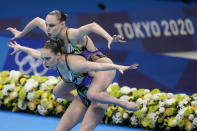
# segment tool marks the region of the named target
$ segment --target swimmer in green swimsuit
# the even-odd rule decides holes
[[[93,125],[97,125],[100,120],[103,116],[105,111],[107,108],[107,104],[113,104],[117,105],[128,110],[132,110],[134,111],[138,109],[138,106],[134,103],[126,101],[123,101],[114,97],[110,96],[105,96],[106,101],[105,102],[106,104],[101,104],[90,100],[91,104],[86,103],[87,101],[85,100],[85,104],[80,96],[85,97],[83,98],[88,99],[86,95],[88,89],[91,84],[91,77],[90,76],[94,77],[94,73],[91,74],[91,72],[102,71],[113,70],[117,69],[122,73],[128,69],[136,69],[138,65],[134,64],[130,66],[123,66],[107,63],[97,63],[88,61],[82,56],[78,55],[64,54],[61,50],[61,46],[58,42],[53,40],[50,40],[45,43],[40,51],[25,47],[20,45],[16,43],[10,43],[9,47],[13,48],[15,52],[21,50],[35,57],[43,60],[43,64],[47,67],[52,69],[56,69],[60,72],[62,79],[56,86],[62,87],[57,89],[67,88],[63,90],[62,95],[66,95],[73,101],[64,114],[56,130],[58,131],[62,130],[69,130],[75,126],[79,122],[86,117],[90,117],[90,121],[94,117],[93,121],[88,124]],[[69,92],[74,89],[77,88],[79,95],[75,96]],[[81,131],[85,128],[80,128]],[[86,125],[90,127],[96,127],[92,126]],[[92,114],[94,116],[89,116]],[[89,129],[93,130],[94,128]],[[111,98],[110,100],[107,98]],[[86,74],[89,73],[89,75]],[[67,90],[67,92],[64,91]]]

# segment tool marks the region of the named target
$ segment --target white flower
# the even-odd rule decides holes
[[[166,112],[165,111],[165,108],[164,107],[160,107],[159,110],[159,114],[162,113]]]
[[[197,109],[195,112],[196,116],[197,114]]]
[[[112,116],[112,120],[115,124],[122,123],[123,122],[121,118],[121,114],[122,113],[118,112],[116,114]]]
[[[164,107],[166,102],[160,101],[159,104],[160,107]]]
[[[28,79],[25,85],[24,86],[25,92],[28,92],[34,88],[36,88],[38,86],[38,82],[37,82],[33,79]]]
[[[144,100],[145,98],[148,102],[152,97],[153,96],[149,93],[145,95],[144,96]]]
[[[174,95],[171,93],[167,93],[168,98],[172,98]]]
[[[144,112],[147,112],[147,107],[145,106],[144,105],[142,109],[140,109]]]
[[[9,85],[4,85],[3,88],[4,89],[8,90],[6,91],[11,91],[15,88],[15,84],[7,84]]]
[[[197,96],[193,96],[193,98],[196,102],[197,100]]]
[[[150,117],[153,122],[155,123],[157,120],[158,119],[158,115],[155,113],[150,113]]]
[[[123,115],[123,118],[126,119],[129,117],[128,113],[125,112]]]
[[[108,94],[109,93],[113,90],[109,87],[107,89]]]
[[[189,97],[185,94],[180,94],[181,97]]]
[[[38,109],[39,114],[44,115],[47,113],[47,109],[43,106],[42,105],[38,105],[37,109]]]
[[[140,104],[141,105],[143,105],[144,101],[143,102],[142,98],[138,98],[136,102]]]
[[[176,119],[172,121],[172,124],[174,128],[177,124],[177,120]]]
[[[191,104],[193,106],[197,105],[197,101],[192,101]]]
[[[118,112],[114,115],[117,117],[121,117],[121,112]]]
[[[146,92],[144,93],[149,93],[151,91],[148,89],[143,90]]]
[[[29,101],[32,101],[34,97],[34,93],[36,92],[30,92],[32,93],[28,93],[27,98]]]
[[[12,96],[14,97],[12,98],[16,98],[18,95],[18,93],[17,92],[13,92]]]
[[[144,96],[145,99],[153,97],[152,96],[152,94],[150,93],[148,93],[145,95]]]
[[[48,85],[54,85],[58,83],[58,79],[57,78],[53,76],[49,76],[48,78],[49,80],[45,83]]]
[[[62,98],[57,98],[58,103],[59,102],[63,102],[65,100]]]
[[[124,95],[120,97],[120,100],[125,100],[129,101],[130,97],[126,95]]]
[[[137,91],[137,88],[133,87],[132,89],[131,87],[131,92]]]
[[[190,118],[188,119],[192,121],[194,119],[194,115],[192,114],[190,114],[188,118]]]
[[[195,118],[192,123],[194,126],[195,127],[197,127],[197,118]]]
[[[125,94],[129,94],[131,92],[131,88],[127,86],[122,86],[124,87],[120,88],[120,92],[124,93]]]
[[[153,98],[156,102],[159,98],[159,95],[158,94],[155,94],[154,93]]]
[[[18,79],[21,75],[21,72],[19,71],[12,70],[11,69],[9,78],[14,78]]]
[[[138,124],[137,117],[136,116],[132,116],[130,119],[131,125],[133,126],[137,126]]]
[[[177,121],[180,120],[181,120],[185,117],[183,115],[177,114],[175,118]]]
[[[166,128],[167,131],[171,129],[170,128],[168,125]]]
[[[18,104],[19,109],[24,110],[26,110],[27,106],[27,104],[25,102],[21,101],[19,101]]]
[[[188,102],[184,100],[182,102],[181,100],[178,104],[178,105],[180,108],[184,108],[184,104],[185,106]]]
[[[55,100],[56,98],[54,94],[52,94],[52,100]]]
[[[47,87],[47,84],[46,83],[42,83],[40,87],[40,90],[44,91]]]
[[[117,82],[115,82],[111,84],[112,86],[119,85]]]
[[[187,97],[185,99],[187,102],[191,100],[191,98]]]
[[[185,107],[183,108],[182,108],[179,110],[177,115],[181,115],[180,116],[182,119],[184,117],[184,113],[187,108]]]
[[[9,94],[7,89],[5,88],[2,90],[3,96],[8,96]]]
[[[8,91],[12,91],[15,87],[15,84],[7,84],[9,85],[4,85],[2,90],[3,96],[8,96],[9,95]]]
[[[171,106],[172,104],[172,103],[176,102],[176,99],[172,98],[168,100],[166,100],[166,102],[167,106]]]

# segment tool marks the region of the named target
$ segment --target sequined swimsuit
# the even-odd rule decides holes
[[[88,51],[87,47],[86,49],[88,42],[88,38],[86,35],[86,43],[85,47],[82,47],[82,49],[79,48],[75,45],[71,44],[71,43],[68,37],[68,31],[67,33],[68,28],[66,31],[66,35],[68,40],[67,53],[72,54],[78,54],[84,57],[89,61],[93,61],[94,62],[99,59],[105,57],[106,57],[101,51],[97,50],[92,52],[90,51]]]
[[[73,54],[80,55],[84,57],[89,61],[93,61],[94,62],[99,59],[105,57],[106,57],[103,53],[98,50],[92,52],[87,50],[86,45],[87,47],[88,42],[88,38],[86,35],[86,43],[85,47],[84,47],[81,49],[76,46],[77,45],[71,44],[71,43],[68,37],[68,28],[66,31],[66,36],[68,40],[67,53],[69,54]],[[88,99],[86,94],[88,90],[89,85],[90,85],[93,78],[88,75],[84,76],[83,82],[79,85],[77,85],[77,90],[78,94],[80,97],[83,103],[88,107],[90,104],[91,103],[89,99]],[[76,80],[76,77],[75,78]]]
[[[88,87],[90,86],[92,79],[93,78],[86,73],[82,74],[80,74],[74,73],[70,68],[67,61],[67,55],[65,55],[66,65],[68,70],[69,70],[68,74],[69,72],[68,78],[69,80],[69,83],[74,83],[76,87],[77,91],[78,94],[80,98],[86,107],[88,107],[90,104],[91,103],[89,99],[88,101],[87,95]],[[57,70],[59,74],[63,81],[64,80],[67,84],[68,82],[68,81],[65,80],[61,74],[58,68],[57,69]]]

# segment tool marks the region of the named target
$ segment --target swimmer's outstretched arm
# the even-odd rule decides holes
[[[41,59],[41,54],[39,50],[34,49],[23,46],[22,46],[18,44],[14,41],[15,42],[10,42],[10,44],[8,44],[9,47],[14,49],[14,51],[9,55],[12,55],[17,52],[19,51],[23,51],[32,56],[36,58]]]
[[[10,40],[13,40],[17,38],[19,38],[25,36],[25,35],[36,27],[38,27],[43,31],[46,33],[46,27],[45,20],[41,18],[37,17],[35,18],[27,24],[25,28],[24,27],[23,31],[16,30],[16,28],[13,28],[9,27],[5,30],[8,30],[14,34],[14,37]]]
[[[75,55],[69,55],[67,61],[68,59],[68,64],[73,72],[78,73],[82,73],[101,71],[116,70],[116,69],[120,71],[120,73],[124,74],[123,73],[124,71],[130,69],[134,69],[138,68],[138,64],[134,64],[129,66],[117,65],[118,64],[104,63],[99,63],[87,61],[84,57]]]
[[[75,41],[76,41],[84,36],[89,34],[91,33],[95,33],[101,36],[107,40],[108,42],[108,47],[110,50],[110,47],[113,41],[114,42],[126,42],[123,37],[119,35],[115,35],[112,37],[99,25],[96,23],[94,22],[89,24],[79,27],[81,28],[75,29],[74,28],[72,32],[69,32],[70,36],[69,34],[69,38],[72,42],[72,40]]]

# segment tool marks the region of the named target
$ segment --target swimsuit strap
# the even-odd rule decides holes
[[[71,43],[68,37],[68,29],[67,27],[66,34],[66,35],[68,43]]]
[[[70,66],[69,68],[67,57],[68,55],[66,53],[65,58],[66,65],[69,71],[71,71]]]

